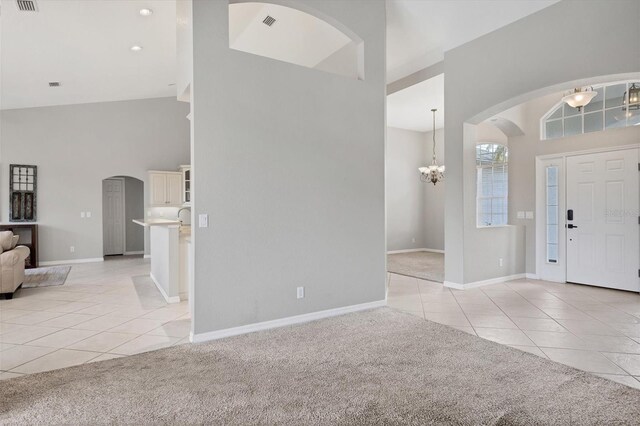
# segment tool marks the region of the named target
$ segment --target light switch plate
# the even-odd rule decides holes
[[[208,214],[199,214],[198,219],[199,217],[199,226],[200,228],[204,228],[208,227]]]
[[[80,212],[80,216],[81,218],[85,218],[85,212]]]
[[[525,212],[523,211],[518,211],[517,214],[517,218],[520,219],[525,219]]]
[[[526,211],[526,219],[532,219],[534,218],[534,214],[533,211]]]
[[[91,218],[92,215],[91,212],[86,212],[86,216],[87,218]]]

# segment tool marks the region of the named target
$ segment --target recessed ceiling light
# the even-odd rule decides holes
[[[142,8],[144,9],[140,9],[139,13],[141,16],[145,16],[145,17],[149,16],[153,14],[153,12],[152,10],[147,8]]]
[[[132,51],[137,52],[142,50],[143,48],[144,47],[137,45],[135,45],[130,48],[131,50]]]

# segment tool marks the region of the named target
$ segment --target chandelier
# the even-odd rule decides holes
[[[587,88],[576,88],[571,92],[565,95],[561,100],[566,103],[571,107],[576,108],[580,111],[582,107],[586,106],[597,94],[591,86]]]
[[[432,161],[431,165],[424,167],[420,167],[419,169],[421,181],[426,182],[430,182],[434,185],[444,179],[445,166],[443,165],[439,166],[437,162],[436,155],[436,119],[435,117],[437,109],[431,109],[433,116],[433,152]]]

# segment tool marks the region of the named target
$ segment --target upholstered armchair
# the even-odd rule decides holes
[[[0,275],[0,293],[10,300],[13,296],[13,293],[21,286],[25,278],[25,260],[30,254],[29,248],[24,246],[17,246],[14,248],[0,253],[0,266],[1,270]]]

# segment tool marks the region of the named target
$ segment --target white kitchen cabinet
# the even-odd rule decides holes
[[[178,207],[182,205],[182,172],[154,171],[149,171],[150,192],[151,196],[150,201],[150,205],[154,207]]]
[[[191,181],[192,183],[191,174],[191,165],[181,165],[179,168],[182,174],[182,202],[184,206],[190,206],[191,202]]]

